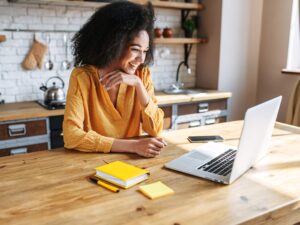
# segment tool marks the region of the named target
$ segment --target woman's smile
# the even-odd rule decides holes
[[[118,67],[123,71],[126,73],[130,74],[134,74],[140,65],[144,63],[149,47],[149,36],[147,32],[143,30],[142,30],[134,37],[132,41],[123,53],[118,63]]]

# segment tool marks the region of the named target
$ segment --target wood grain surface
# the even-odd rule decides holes
[[[278,128],[274,130],[269,154],[243,176],[231,185],[223,185],[169,170],[162,167],[165,163],[192,149],[200,144],[190,144],[186,139],[188,135],[223,135],[227,144],[237,145],[243,121],[236,121],[221,124],[168,132],[163,135],[168,144],[159,157],[150,159],[143,158],[132,154],[120,154],[82,153],[74,151],[61,149],[0,158],[0,224],[26,225],[35,224],[43,225],[68,224],[72,225],[77,224],[181,224],[245,224],[292,224],[300,220],[299,206],[300,188],[299,176],[300,172],[300,128],[278,124]],[[149,170],[151,174],[149,180],[142,182],[144,184],[161,181],[174,190],[176,194],[154,200],[150,200],[138,192],[138,185],[126,190],[122,190],[118,193],[113,193],[88,181],[87,176],[93,174],[95,167],[116,160],[120,160]]]
[[[92,7],[96,8],[101,7],[108,4],[109,1],[99,1],[91,2],[93,1],[75,0],[43,0],[42,2],[38,0],[18,0],[18,3],[35,4],[40,4],[54,6],[66,6],[87,7]],[[181,9],[185,9],[200,10],[204,9],[204,5],[199,3],[190,3],[171,1],[151,0],[151,4],[152,3],[154,7],[160,8]],[[139,4],[145,4],[149,1],[147,0],[128,0],[130,1]]]

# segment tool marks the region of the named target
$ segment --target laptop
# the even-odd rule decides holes
[[[282,97],[280,96],[250,108],[246,112],[242,131],[239,142],[238,148],[220,143],[216,143],[210,142],[200,146],[190,152],[185,154],[178,158],[165,164],[165,167],[171,169],[220,183],[226,184],[230,184],[237,179],[259,160],[268,153],[268,144],[271,138],[276,119],[279,109]]]

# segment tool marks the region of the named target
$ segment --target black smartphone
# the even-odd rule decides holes
[[[221,136],[217,135],[213,135],[211,136],[190,136],[187,138],[191,143],[200,142],[207,142],[209,141],[220,142],[224,140]]]

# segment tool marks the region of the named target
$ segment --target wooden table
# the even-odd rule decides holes
[[[201,135],[218,134],[224,136],[227,144],[237,144],[242,124],[241,120],[227,123],[176,131],[168,132],[163,135],[169,144],[158,158],[147,159],[131,154],[113,154],[83,153],[61,149],[0,158],[0,224],[26,225],[59,224],[103,224],[107,225],[118,224],[215,224],[290,224],[300,221],[300,128],[279,124],[274,131],[269,154],[252,169],[231,185],[223,185],[176,172],[163,168],[164,163],[169,161],[200,144],[189,144],[185,137],[195,134]],[[115,160],[121,160],[143,168],[147,168],[151,173],[150,179],[142,184],[161,181],[173,189],[175,194],[151,201],[137,191],[138,185],[126,190],[122,190],[118,193],[113,193],[87,181],[86,177],[94,172],[95,167]]]

